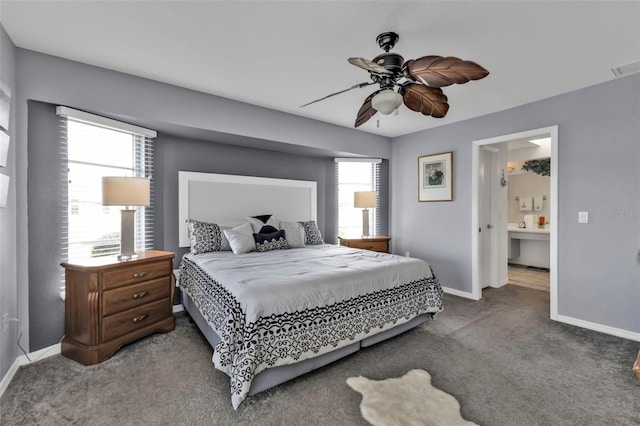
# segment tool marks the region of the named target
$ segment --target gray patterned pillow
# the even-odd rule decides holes
[[[297,222],[303,226],[305,234],[305,245],[319,245],[324,244],[323,238],[315,221],[308,221],[304,222]]]
[[[216,224],[189,219],[187,220],[190,234],[191,246],[191,254],[197,254],[215,251],[220,251],[222,247],[222,233],[220,227]]]

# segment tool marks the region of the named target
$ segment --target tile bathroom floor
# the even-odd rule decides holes
[[[538,268],[528,267],[523,265],[509,264],[508,267],[508,272],[509,284],[525,287],[548,292],[550,287],[550,276],[549,271]]]

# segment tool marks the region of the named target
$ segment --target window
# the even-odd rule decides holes
[[[338,210],[337,231],[338,236],[350,238],[362,236],[363,217],[362,210],[354,207],[354,191],[380,191],[380,166],[381,160],[375,159],[336,159],[337,205]],[[380,216],[376,209],[370,210],[370,235],[380,234]],[[380,206],[380,197],[378,192],[378,209]]]
[[[63,116],[61,124],[66,135],[67,191],[67,234],[62,243],[68,261],[119,254],[120,248],[121,206],[102,206],[102,176],[112,176],[151,177],[151,207],[136,207],[135,230],[136,238],[136,251],[153,248],[153,149],[150,136],[136,132],[137,127],[63,107],[58,107],[58,114]],[[156,132],[140,129],[154,136]]]

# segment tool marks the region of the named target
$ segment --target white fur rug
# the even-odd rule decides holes
[[[370,380],[362,376],[348,378],[346,382],[352,388],[363,395],[360,409],[364,418],[375,426],[419,426],[440,426],[477,425],[463,419],[460,412],[460,406],[457,400],[451,395],[432,386],[430,374],[423,370],[415,369],[410,371],[400,378],[393,378],[380,381]]]

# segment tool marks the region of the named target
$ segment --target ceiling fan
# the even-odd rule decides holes
[[[441,88],[455,83],[463,84],[471,80],[480,80],[490,73],[478,64],[454,57],[426,56],[413,60],[405,60],[401,55],[389,52],[399,40],[399,35],[394,32],[385,32],[377,36],[376,40],[385,53],[381,54],[370,60],[356,57],[348,58],[348,62],[369,72],[371,81],[356,84],[346,89],[313,101],[301,106],[304,107],[350,90],[378,84],[380,88],[366,98],[356,117],[355,128],[366,122],[378,112],[387,115],[394,111],[403,103],[411,110],[436,118],[441,118],[445,116],[449,108],[446,97]]]

